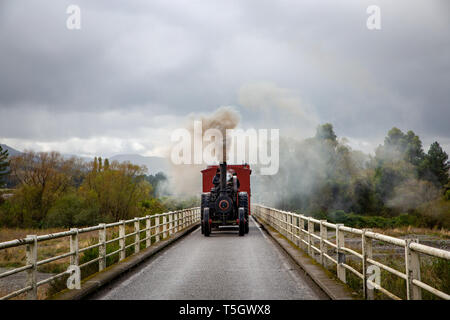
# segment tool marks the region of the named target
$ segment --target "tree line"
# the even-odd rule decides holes
[[[175,203],[165,198],[157,198],[154,193],[159,183],[166,180],[165,174],[160,173],[153,175],[147,175],[145,166],[134,165],[128,162],[120,163],[115,161],[110,163],[108,159],[103,160],[100,156],[89,163],[77,157],[67,158],[56,152],[38,152],[28,151],[16,156],[9,158],[6,151],[0,150],[0,183],[13,188],[5,192],[12,192],[12,196],[5,199],[0,196],[0,226],[9,227],[67,227],[92,225],[102,222],[111,222],[143,215],[159,213],[185,206],[191,204]]]
[[[382,222],[393,221],[393,227],[398,223],[450,228],[450,206],[449,163],[447,154],[437,142],[433,142],[426,153],[419,137],[412,131],[404,132],[394,127],[387,134],[383,143],[376,148],[374,155],[367,155],[359,151],[351,149],[345,139],[338,139],[331,124],[325,124],[318,127],[314,137],[303,140],[284,138],[280,140],[280,170],[276,176],[255,176],[253,182],[253,193],[260,201],[285,210],[293,210],[324,219],[341,222],[346,219],[351,218],[356,221],[358,226],[363,226],[365,221],[378,221],[372,226],[384,226]]]

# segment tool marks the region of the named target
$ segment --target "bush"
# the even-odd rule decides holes
[[[358,228],[380,228],[382,229],[399,227],[404,226],[418,226],[421,222],[417,215],[413,214],[403,214],[396,217],[388,218],[380,216],[367,216],[359,215],[352,213],[347,213],[342,210],[338,210],[328,214],[325,219],[332,223],[341,223],[346,225],[346,226]]]
[[[86,201],[78,195],[73,193],[64,196],[60,199],[56,201],[55,205],[50,209],[44,223],[46,227],[67,227],[93,225],[99,223],[98,214],[98,205],[93,204]],[[104,218],[102,222],[106,222]]]

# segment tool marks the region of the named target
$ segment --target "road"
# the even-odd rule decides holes
[[[233,300],[244,299],[325,299],[324,295],[301,271],[252,219],[250,225],[250,232],[243,237],[239,237],[236,230],[213,232],[209,238],[204,237],[198,229],[184,238],[172,245],[128,275],[123,277],[95,294],[91,299],[119,300],[124,299],[201,299],[212,300],[229,299]]]

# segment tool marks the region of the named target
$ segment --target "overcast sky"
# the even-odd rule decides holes
[[[209,113],[223,105],[233,105],[242,117],[241,128],[281,128],[280,134],[304,136],[312,135],[317,124],[331,121],[338,136],[348,138],[352,147],[370,152],[381,142],[390,128],[396,126],[405,131],[410,129],[420,136],[426,148],[436,139],[450,153],[450,0],[327,1],[269,0],[246,1],[106,0],[40,0],[32,1],[0,0],[0,141],[18,149],[55,150],[72,154],[109,156],[120,153],[138,153],[144,155],[162,155],[174,128],[181,127],[189,113]],[[71,3],[81,7],[81,30],[68,30],[66,9]],[[373,3],[381,8],[381,30],[368,30],[366,8]]]

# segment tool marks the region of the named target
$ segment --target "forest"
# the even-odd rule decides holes
[[[307,139],[301,140],[286,137],[280,140],[280,170],[276,176],[254,176],[252,193],[256,201],[281,209],[295,211],[322,219],[357,227],[374,227],[385,228],[409,225],[432,228],[450,228],[450,206],[449,163],[447,154],[437,142],[432,143],[426,153],[419,137],[412,131],[404,132],[394,127],[387,134],[383,143],[376,148],[374,155],[368,155],[350,148],[345,138],[339,139],[335,133],[332,125],[328,123],[318,126],[315,136]]]

